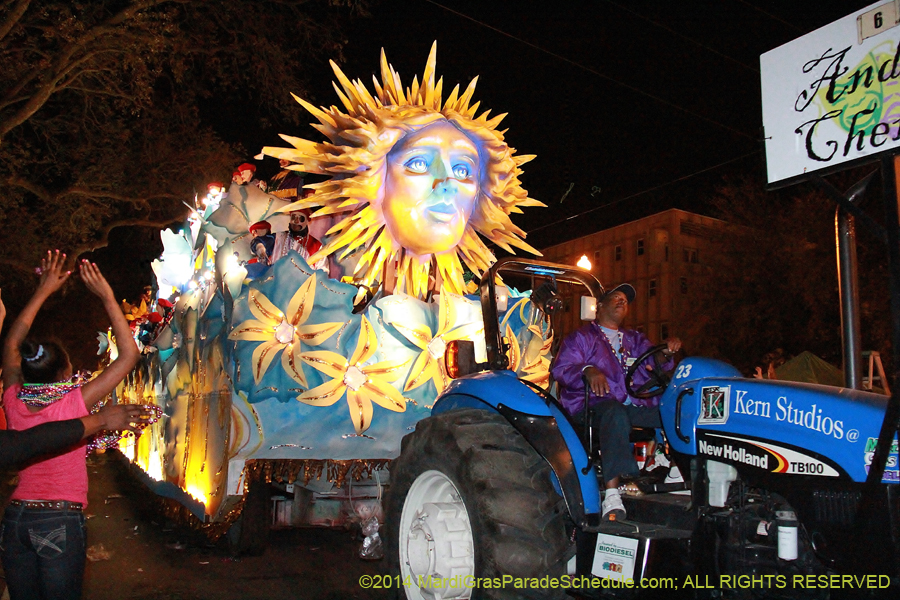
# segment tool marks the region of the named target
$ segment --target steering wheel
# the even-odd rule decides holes
[[[630,396],[640,399],[645,399],[661,395],[666,389],[672,378],[675,369],[666,371],[659,357],[667,348],[667,344],[659,344],[649,349],[639,356],[627,370],[625,380],[626,390]],[[636,390],[633,386],[633,380],[636,373],[646,362],[645,371],[650,378]]]

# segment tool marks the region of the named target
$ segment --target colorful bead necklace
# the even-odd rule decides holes
[[[132,437],[136,434],[129,431],[112,431],[104,430],[92,436],[87,440],[86,449],[87,455],[96,450],[116,449],[123,438]],[[136,428],[140,431],[147,426],[157,422],[163,414],[163,409],[155,405],[147,405],[153,413],[148,421],[138,424]],[[102,406],[98,403],[90,413],[94,414],[99,411]]]
[[[45,384],[36,384],[24,383],[17,394],[17,398],[28,406],[35,408],[44,408],[62,399],[65,395],[82,386],[85,382],[81,381],[74,383],[66,383],[60,382]]]
[[[618,361],[623,373],[627,373],[627,360],[630,356],[630,352],[625,348],[624,339],[624,335],[621,330],[617,330],[619,337],[619,351],[617,352],[610,341],[606,334],[603,327],[598,324],[597,325],[600,329],[601,337]]]

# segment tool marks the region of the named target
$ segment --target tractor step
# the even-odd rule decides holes
[[[606,598],[617,597],[621,594],[633,599],[636,589],[623,589],[623,582],[640,580],[645,578],[672,581],[690,571],[691,541],[693,531],[689,529],[679,529],[668,526],[645,523],[630,519],[622,522],[607,522],[591,528],[592,532],[580,531],[576,538],[576,571],[578,575],[597,579],[597,583],[584,583],[577,589],[570,590],[570,595],[583,598]],[[649,590],[658,595],[660,590]]]
[[[692,508],[690,494],[670,493],[660,493],[635,496],[622,495],[622,499],[628,516],[627,521],[669,527],[675,529],[693,531],[696,519],[696,515]]]

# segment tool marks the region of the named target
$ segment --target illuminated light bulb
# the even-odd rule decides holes
[[[591,263],[586,255],[582,255],[582,256],[575,265],[585,270],[590,271],[592,267]]]
[[[190,289],[194,290],[198,288],[198,282],[194,280],[190,280],[192,281],[189,281],[188,286]]]
[[[225,262],[225,271],[226,273],[240,266],[240,260],[236,254],[233,254],[226,257]]]

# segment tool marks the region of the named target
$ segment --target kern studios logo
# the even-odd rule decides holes
[[[730,394],[730,386],[706,386],[701,389],[701,399],[700,413],[698,417],[697,423],[705,425],[716,424],[723,424],[727,423],[729,414]]]

